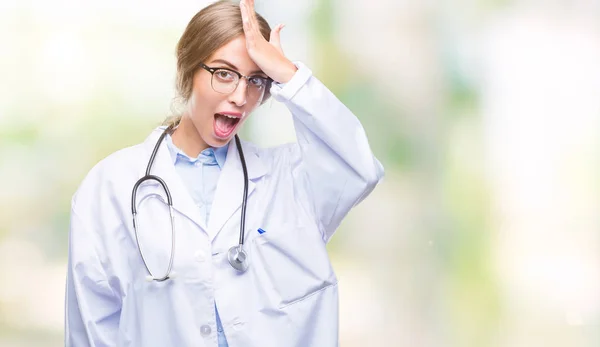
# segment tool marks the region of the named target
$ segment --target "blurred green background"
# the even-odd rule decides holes
[[[273,25],[285,23],[281,41],[289,59],[303,61],[362,120],[374,151],[386,169],[386,178],[367,200],[351,212],[328,247],[340,281],[341,345],[345,347],[372,346],[509,347],[600,346],[600,155],[600,0],[565,1],[458,0],[434,2],[395,0],[348,1],[336,0],[257,0],[257,10]],[[170,113],[174,96],[175,45],[189,19],[209,1],[5,1],[0,1],[0,311],[0,347],[62,346],[63,312],[70,199],[85,174],[97,162],[117,149],[141,142]],[[286,108],[271,99],[256,112],[242,131],[243,137],[268,147],[295,140],[291,117]]]

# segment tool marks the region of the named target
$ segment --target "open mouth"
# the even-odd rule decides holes
[[[234,131],[241,120],[241,116],[224,114],[214,114],[214,132],[217,137],[221,139],[227,139]]]

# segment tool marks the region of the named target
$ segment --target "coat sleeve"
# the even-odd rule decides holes
[[[92,227],[92,221],[83,219],[72,207],[71,212],[71,224],[69,234],[69,248],[65,303],[65,347],[101,347],[116,346],[121,303],[119,297],[111,287],[105,270],[106,265],[102,260],[99,236]]]
[[[317,218],[325,243],[329,240],[348,212],[370,194],[384,176],[383,167],[373,154],[363,127],[355,116],[335,95],[314,76],[309,68],[297,61],[298,70],[292,79],[284,85],[273,84],[271,93],[275,99],[284,103],[292,114],[298,144],[297,148],[300,164],[294,178],[305,185],[312,209]]]

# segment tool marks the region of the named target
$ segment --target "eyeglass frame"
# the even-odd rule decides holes
[[[211,74],[211,88],[216,92],[222,94],[230,94],[234,92],[237,88],[242,78],[246,79],[247,82],[249,78],[259,78],[265,80],[263,95],[268,91],[271,84],[273,80],[268,77],[257,76],[259,75],[246,76],[235,70],[228,68],[222,67],[216,68],[207,66],[203,63],[200,63],[200,67],[207,71]],[[223,93],[216,90],[215,89],[212,83],[212,78],[214,77],[214,73],[219,70],[225,70],[233,73],[238,76],[238,80],[235,86],[230,93]],[[248,82],[246,88],[249,86]]]

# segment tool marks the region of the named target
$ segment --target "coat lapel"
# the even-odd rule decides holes
[[[232,139],[228,149],[227,157],[219,178],[211,210],[208,228],[209,236],[211,240],[220,232],[223,227],[232,217],[241,208],[244,192],[244,176],[238,150],[234,139]],[[256,152],[253,147],[249,146],[242,141],[242,146],[248,172],[248,201],[255,188],[255,181],[266,173],[266,169],[264,164]],[[248,218],[248,211],[249,207],[247,205],[246,218]]]
[[[206,228],[205,224],[202,220],[200,210],[195,204],[191,196],[176,171],[165,140],[163,139],[154,161],[154,163],[150,171],[150,175],[154,175],[159,177],[164,180],[171,195],[174,209],[188,218],[196,224],[202,229]],[[147,158],[144,162],[145,164],[140,172],[139,178],[144,176],[148,161],[157,142],[165,127],[159,127],[152,132],[144,142],[144,147]],[[159,183],[153,180],[149,180],[142,184],[140,190],[141,195],[138,195],[137,201],[141,201],[145,195],[159,193],[164,196],[163,190]]]

